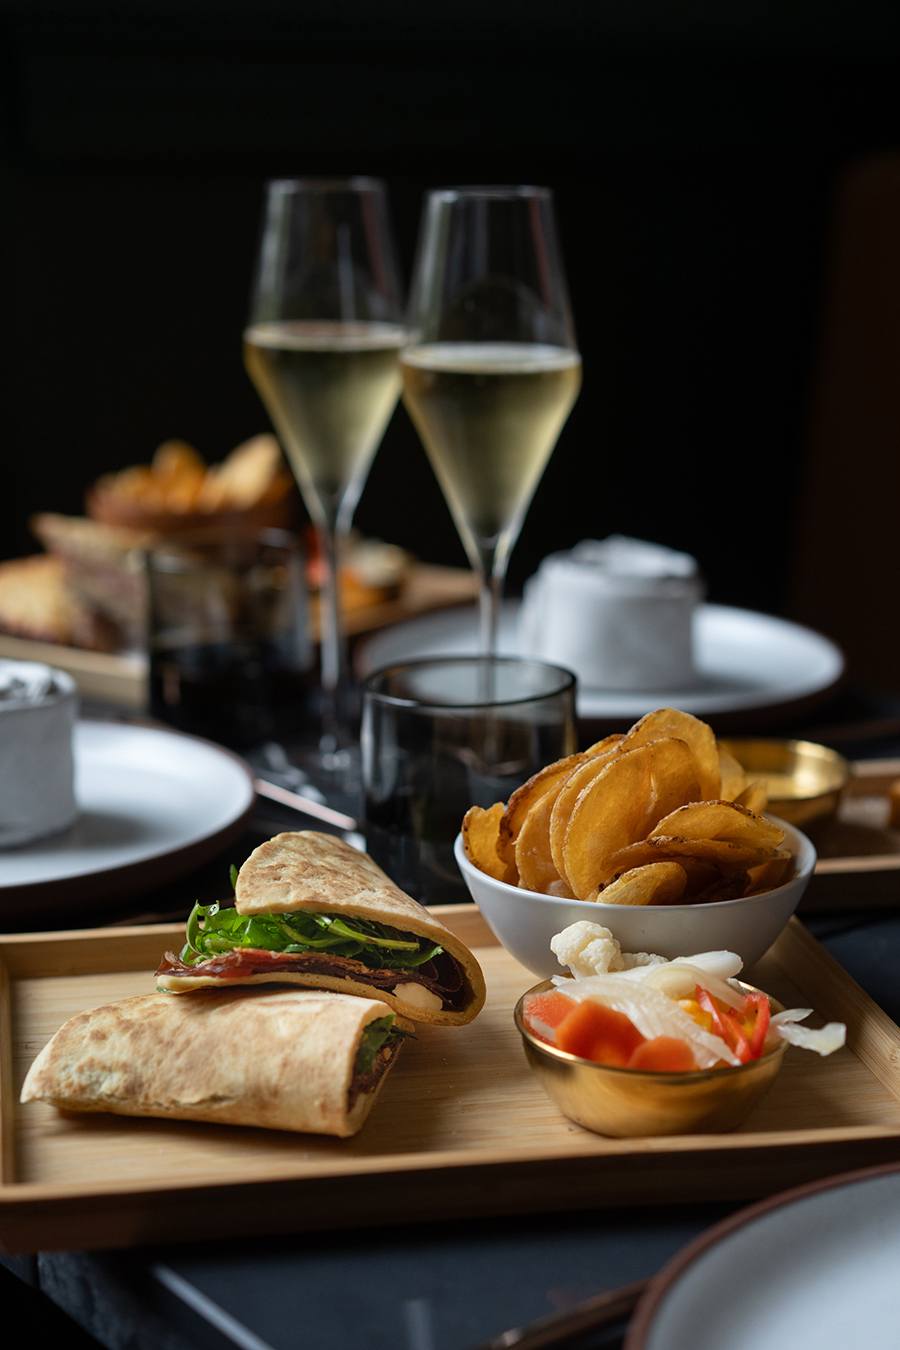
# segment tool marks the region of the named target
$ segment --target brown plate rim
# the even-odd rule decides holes
[[[46,880],[0,887],[0,922],[51,918],[62,914],[68,906],[87,898],[92,902],[92,914],[103,908],[103,904],[141,895],[203,864],[240,833],[253,813],[256,797],[253,773],[248,763],[237,753],[208,739],[187,733],[148,719],[82,718],[95,726],[157,731],[212,749],[231,761],[246,779],[249,790],[247,806],[228,823],[177,848],[128,863],[57,880]]]
[[[750,1225],[773,1210],[789,1206],[819,1192],[836,1189],[900,1172],[900,1163],[894,1162],[854,1170],[809,1182],[765,1198],[730,1215],[701,1234],[674,1256],[651,1280],[650,1285],[638,1304],[626,1334],[623,1350],[647,1350],[647,1339],[664,1299],[686,1270],[714,1246],[740,1229]]]

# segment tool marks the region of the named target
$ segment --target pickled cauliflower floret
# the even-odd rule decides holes
[[[646,967],[650,967],[668,964],[667,959],[659,955],[643,952],[636,953],[621,953],[621,970],[629,970]]]
[[[579,921],[570,925],[551,939],[550,947],[560,964],[569,967],[575,977],[586,977],[623,970],[621,946],[608,928],[588,921]]]
[[[574,976],[581,977],[624,971],[667,964],[666,958],[650,953],[623,953],[618,941],[607,928],[589,921],[577,921],[552,938],[550,945],[560,964],[569,967]]]

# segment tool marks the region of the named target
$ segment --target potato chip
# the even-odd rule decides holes
[[[724,873],[718,873],[717,877],[709,885],[690,896],[690,903],[704,904],[721,902],[739,898],[747,894],[749,883],[749,873],[744,870],[738,870],[730,874]]]
[[[749,870],[747,894],[755,894],[772,889],[785,884],[791,878],[794,868],[794,861],[790,852],[786,849],[781,848],[770,858]]]
[[[497,850],[500,824],[505,808],[501,801],[486,809],[476,806],[469,808],[463,820],[462,831],[464,850],[470,862],[480,870],[495,879],[516,885],[515,869],[504,862]]]
[[[514,862],[516,839],[532,806],[546,793],[562,783],[569,774],[582,761],[582,755],[577,753],[549,764],[533,775],[510,796],[500,826],[499,855],[510,863]]]
[[[648,813],[648,828],[684,804],[697,801],[700,793],[696,758],[688,745],[681,739],[668,738],[648,743],[655,749],[651,761],[651,794]]]
[[[696,802],[682,806],[658,821],[650,832],[650,838],[665,835],[688,839],[725,840],[770,852],[781,844],[784,836],[782,830],[763,817],[736,803],[712,800]]]
[[[703,863],[713,866],[723,875],[731,875],[738,870],[745,870],[766,860],[770,855],[770,849],[750,847],[727,840],[705,839],[689,839],[673,836],[654,836],[615,851],[608,864],[611,875],[617,875],[627,870],[659,861],[684,861],[685,865]]]
[[[621,744],[624,739],[624,734],[620,733],[615,733],[607,736],[596,742],[587,748],[583,753],[586,757],[593,758],[599,755],[604,754],[615,749]]]
[[[561,880],[553,861],[550,846],[550,820],[556,793],[551,789],[536,801],[529,810],[515,841],[515,861],[521,887],[538,892],[546,892],[551,885]]]
[[[647,841],[659,845],[661,854],[672,859],[688,858],[711,863],[724,874],[733,874],[735,870],[742,870],[758,864],[769,856],[769,851],[763,847],[755,847],[726,839],[687,839],[675,836],[659,836]]]
[[[764,780],[753,780],[733,799],[735,803],[753,812],[758,814],[764,811],[768,804],[768,794],[767,785]]]
[[[537,892],[559,897],[602,900],[620,904],[709,903],[756,893],[784,883],[795,866],[790,852],[782,846],[783,832],[761,814],[767,804],[765,783],[751,779],[727,747],[718,745],[709,726],[692,716],[672,708],[660,708],[644,716],[626,734],[606,736],[583,751],[545,766],[512,794],[505,808],[499,802],[487,812],[468,813],[464,830],[467,854],[484,872]]]
[[[621,737],[609,737],[584,753],[587,757],[577,764],[559,785],[555,795],[549,830],[551,853],[558,875],[565,879],[564,841],[572,811],[581,792],[616,754]]]
[[[655,863],[667,859],[663,845],[657,840],[642,839],[618,849],[610,855],[608,869],[610,878],[623,874],[627,871]]]
[[[747,776],[742,766],[734,756],[720,744],[718,749],[721,786],[718,794],[720,798],[730,801],[735,800],[747,785]]]
[[[606,886],[588,896],[588,900],[598,900],[604,903],[627,905],[657,905],[677,903],[684,894],[687,882],[687,873],[679,864],[672,862],[659,862],[638,867],[621,874]]]
[[[584,900],[596,886],[609,880],[613,872],[608,867],[609,858],[619,850],[643,837],[647,827],[647,804],[650,796],[651,764],[655,752],[653,746],[645,745],[624,754],[616,754],[580,792],[570,815],[563,842],[564,875],[576,897]]]
[[[682,854],[678,858],[678,863],[686,873],[686,885],[683,899],[690,902],[704,893],[722,885],[726,880],[729,884],[735,873],[723,872],[712,859],[696,857]]]
[[[697,762],[699,785],[699,796],[702,801],[720,797],[720,777],[718,748],[714,734],[709,726],[691,715],[672,708],[664,708],[648,713],[635,724],[626,735],[620,748],[623,753],[654,740],[674,738],[684,741],[690,748]]]

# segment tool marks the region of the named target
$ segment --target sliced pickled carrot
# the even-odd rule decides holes
[[[660,1036],[646,1041],[636,1047],[628,1061],[627,1068],[659,1072],[686,1072],[696,1069],[696,1063],[690,1046],[678,1037]]]
[[[556,1043],[555,1029],[571,1012],[576,1005],[572,999],[554,989],[543,993],[532,995],[526,1002],[523,1009],[523,1015],[526,1026],[536,1036],[551,1043]]]
[[[559,1048],[584,1058],[608,1065],[625,1066],[644,1038],[627,1016],[590,1000],[584,1000],[576,1005],[565,1019],[556,1027],[556,1043]]]
[[[524,1009],[526,1020],[534,1015],[547,1025],[555,1027],[571,1013],[575,1005],[573,1000],[566,995],[556,990],[550,990],[543,993],[533,995],[527,1002]]]

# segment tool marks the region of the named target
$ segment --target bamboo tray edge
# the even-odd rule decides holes
[[[0,937],[0,1161],[0,1248],[8,1252],[93,1247],[110,1247],[215,1236],[270,1234],[417,1221],[685,1200],[751,1198],[867,1162],[900,1159],[900,1029],[794,919],[772,952],[771,963],[789,974],[823,1016],[847,1021],[851,1048],[882,1102],[879,1120],[835,1124],[664,1139],[603,1141],[557,1117],[533,1137],[504,1146],[428,1147],[362,1155],[341,1149],[345,1141],[328,1141],[319,1153],[285,1164],[284,1135],[269,1167],[226,1184],[213,1168],[194,1173],[189,1185],[145,1168],[129,1181],[19,1179],[15,1133],[21,1115],[12,1074],[17,982],[57,981],[72,977],[146,970],[151,952],[158,955],[182,928],[179,924]],[[509,966],[522,989],[534,980],[498,948],[475,905],[438,909],[442,919],[500,969]],[[485,1029],[484,1056],[498,1028],[512,1032],[515,1053],[521,1055],[505,1004]],[[193,1139],[215,1141],[217,1126],[192,1125]],[[125,1141],[134,1122],[115,1119],[114,1133]],[[391,1081],[371,1118],[389,1111]],[[154,1121],[150,1140],[165,1140],[166,1123]],[[539,1115],[547,1114],[541,1089],[531,1081]],[[433,1079],[446,1072],[438,1055]],[[260,1131],[251,1131],[258,1152]]]

